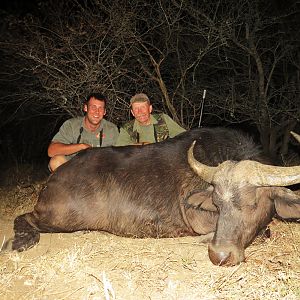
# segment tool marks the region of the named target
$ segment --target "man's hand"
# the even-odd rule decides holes
[[[149,144],[151,144],[151,142],[142,142],[140,143],[136,143],[133,145],[141,146]]]
[[[80,150],[86,150],[84,149],[92,148],[92,146],[88,144],[82,143],[78,144],[79,147],[80,145]]]
[[[58,142],[51,142],[48,148],[48,156],[51,157],[58,155],[70,155],[82,150],[93,147],[91,145],[83,143],[77,144],[65,144]]]

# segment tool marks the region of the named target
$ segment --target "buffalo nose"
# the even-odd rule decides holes
[[[209,258],[214,265],[222,266],[225,265],[233,265],[232,261],[232,257],[231,252],[219,251],[214,251],[210,246],[208,250]]]

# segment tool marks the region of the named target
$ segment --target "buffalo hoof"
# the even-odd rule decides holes
[[[14,224],[15,237],[12,243],[12,250],[16,250],[19,252],[21,252],[28,249],[32,247],[39,242],[40,237],[40,233],[32,226],[28,223],[24,216],[26,215],[21,215],[15,219]]]

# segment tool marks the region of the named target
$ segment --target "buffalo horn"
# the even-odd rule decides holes
[[[275,166],[267,165],[254,161],[245,160],[239,163],[239,170],[241,170],[240,174],[233,174],[236,178],[240,177],[245,179],[248,183],[259,186],[286,186],[295,184],[300,183],[300,166],[284,167]]]
[[[275,166],[263,164],[256,161],[244,160],[239,162],[238,162],[231,175],[231,179],[236,182],[244,181],[257,186],[287,186],[295,184],[300,183],[300,166],[284,167]],[[195,140],[188,151],[188,161],[191,167],[195,172],[199,176],[204,180],[209,183],[211,183],[215,173],[221,165],[218,167],[213,167],[205,165],[201,163],[195,159],[193,153],[193,149],[195,144]],[[224,167],[227,168],[223,162]]]
[[[190,147],[188,151],[188,160],[189,164],[196,174],[202,178],[205,181],[209,183],[211,183],[214,175],[217,170],[217,167],[212,167],[201,163],[194,158],[193,151],[196,141],[194,141]]]
[[[296,140],[300,143],[300,135],[292,131],[290,132]]]

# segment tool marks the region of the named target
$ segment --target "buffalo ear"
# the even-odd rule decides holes
[[[190,193],[187,197],[187,204],[190,205],[195,208],[200,208],[200,209],[209,211],[216,212],[217,210],[216,206],[213,204],[212,199],[213,188],[211,187],[207,188],[209,189],[203,190],[195,190]]]
[[[280,187],[276,188],[273,188],[272,193],[272,198],[274,201],[277,214],[281,217],[285,219],[295,219],[300,218],[300,195],[295,194],[294,192],[286,188]]]
[[[191,191],[183,200],[181,203],[182,215],[186,224],[190,229],[197,233],[201,235],[205,235],[211,233],[215,230],[218,217],[217,208],[213,205],[212,200],[212,195],[213,189],[209,188],[206,190],[199,190],[201,189]]]

